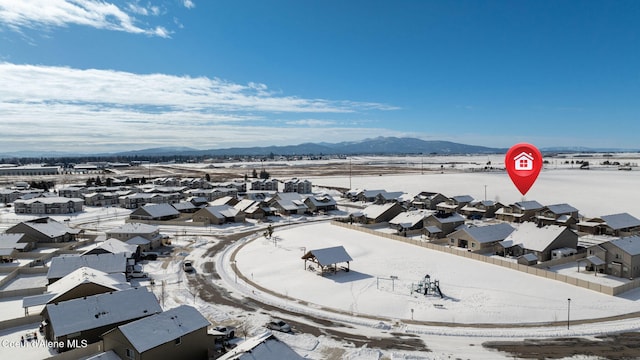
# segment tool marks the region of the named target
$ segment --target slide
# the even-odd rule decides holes
[[[436,288],[442,299],[443,297],[444,299],[444,295],[440,289],[439,285],[436,285]]]

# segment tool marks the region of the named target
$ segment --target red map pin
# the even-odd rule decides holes
[[[508,173],[511,179],[522,195],[525,195],[532,186],[537,178],[542,168],[543,162],[542,154],[540,152],[535,146],[527,143],[519,143],[510,148],[507,152],[505,158],[505,165]]]

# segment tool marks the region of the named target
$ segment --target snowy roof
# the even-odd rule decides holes
[[[175,209],[179,211],[182,210],[187,210],[196,209],[196,207],[192,202],[186,201],[180,201],[182,202],[172,204],[172,205]]]
[[[219,219],[223,219],[237,216],[240,211],[236,208],[232,206],[228,205],[218,205],[214,206],[208,206],[203,209],[208,212],[215,217]]]
[[[97,243],[89,249],[80,254],[85,255],[95,253],[96,249],[101,249],[113,254],[124,254],[128,257],[132,257],[130,256],[137,251],[137,247],[126,243],[117,239],[111,238],[107,240],[100,243]]]
[[[95,295],[66,301],[55,304],[48,304],[44,311],[48,313],[54,337],[58,337],[74,333],[132,320],[162,312],[161,308],[154,294],[143,287]]]
[[[200,312],[191,306],[182,305],[175,308],[119,326],[118,328],[133,346],[137,352],[141,353],[200,329],[208,327],[210,323]]]
[[[467,227],[458,231],[463,231],[469,234],[473,238],[480,243],[487,243],[496,241],[500,241],[506,239],[515,229],[506,223],[501,223],[497,224],[485,226],[477,226]]]
[[[86,267],[82,267],[63,277],[54,283],[48,286],[46,294],[30,296],[23,298],[23,307],[27,307],[46,304],[53,301],[60,296],[66,293],[80,285],[91,283],[99,285],[116,291],[130,288],[130,284],[126,280],[124,273],[114,274],[108,274],[102,271]]]
[[[370,205],[363,209],[361,212],[364,216],[368,218],[373,219],[377,218],[383,214],[395,205],[395,203],[386,203],[388,204],[376,205]]]
[[[614,245],[630,255],[634,256],[635,255],[640,255],[640,236],[634,236],[625,237],[618,239],[610,241],[610,243]]]
[[[605,221],[608,226],[613,229],[616,230],[635,227],[640,226],[640,220],[627,213],[620,213],[616,214],[601,216],[601,219]]]
[[[231,196],[224,196],[222,197],[221,197],[209,202],[209,204],[213,206],[224,205],[229,205],[227,204],[235,198]]]
[[[301,258],[304,259],[315,258],[321,266],[326,266],[338,263],[345,262],[349,262],[353,260],[346,251],[342,245],[334,247],[312,250],[308,252]]]
[[[59,256],[51,258],[50,266],[47,275],[47,279],[59,279],[82,267],[87,267],[102,271],[106,273],[123,273],[126,268],[126,257],[122,254],[118,254],[102,253],[104,254],[88,255],[81,256],[77,255]]]
[[[520,202],[516,202],[514,205],[518,207],[523,210],[537,210],[543,208],[543,205],[539,203],[536,201],[524,201]]]
[[[4,233],[0,235],[0,249],[24,249],[25,246],[29,244],[26,243],[20,243],[19,241],[25,237],[25,234],[21,233]]]
[[[404,228],[408,228],[412,227],[421,221],[426,217],[431,214],[431,211],[419,210],[411,211],[402,212],[388,222],[393,225],[398,225]]]
[[[43,219],[39,219],[23,222],[27,226],[51,238],[63,236],[66,234],[78,234],[80,230],[70,228],[64,224],[54,220],[50,218],[45,218]]]
[[[141,233],[147,234],[152,232],[158,231],[159,227],[152,225],[140,223],[127,223],[119,227],[108,231],[107,230],[107,234],[112,233],[142,234]]]
[[[468,195],[457,195],[459,196],[454,196],[451,198],[454,202],[459,203],[468,203],[474,201],[474,199],[472,196]]]
[[[265,333],[246,340],[230,351],[218,358],[217,360],[253,360],[257,359],[264,360],[302,360],[304,358],[291,349],[289,346],[279,340],[270,332]]]
[[[181,214],[171,205],[167,203],[163,203],[161,204],[149,204],[142,206],[144,207],[139,208],[132,212],[132,215],[138,215],[146,213],[150,216],[155,218],[159,217],[172,216],[177,216]]]
[[[536,251],[543,251],[564,231],[568,228],[561,226],[551,225],[543,227],[539,227],[534,223],[526,222],[519,225],[505,240],[500,243],[503,247],[507,248],[518,245],[525,249]]]
[[[425,227],[425,230],[431,234],[439,233],[443,231],[442,230],[436,226],[429,226]]]
[[[560,204],[550,205],[546,207],[548,210],[557,215],[560,214],[566,214],[576,212],[579,210],[575,208],[569,205],[570,204],[562,203],[564,204]]]
[[[336,205],[336,201],[331,196],[327,194],[322,194],[324,195],[314,195],[307,197],[307,201],[308,199],[313,205],[317,206],[321,206]]]
[[[531,262],[536,261],[538,261],[538,257],[534,254],[532,253],[528,253],[523,255],[519,258],[524,258],[526,260]]]
[[[133,246],[144,245],[151,243],[151,241],[141,236],[136,236],[126,241],[126,244],[133,245]]]
[[[606,262],[598,257],[599,256],[594,255],[590,255],[585,258],[585,260],[596,266],[604,265],[605,263]]]

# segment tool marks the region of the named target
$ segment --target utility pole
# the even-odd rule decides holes
[[[570,306],[571,300],[570,298],[566,299],[568,300],[567,317],[567,329],[571,328],[570,327]]]

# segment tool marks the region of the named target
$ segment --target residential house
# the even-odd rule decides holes
[[[193,221],[196,222],[203,223],[206,225],[221,225],[226,223],[245,222],[245,216],[244,212],[232,206],[226,205],[220,205],[218,206],[209,206],[199,210],[193,214]]]
[[[277,213],[287,216],[294,215],[300,215],[304,214],[310,210],[304,202],[305,197],[297,193],[277,193],[267,204],[275,209]]]
[[[427,210],[412,210],[410,211],[404,211],[395,216],[393,219],[389,220],[389,225],[396,229],[399,234],[403,235],[419,233],[421,232],[424,226],[424,219],[428,216],[432,214],[432,212]]]
[[[41,314],[44,320],[44,330],[45,338],[50,341],[61,342],[66,345],[70,341],[76,340],[80,341],[84,340],[88,343],[94,343],[100,340],[101,335],[118,326],[149,316],[163,312],[154,294],[143,287],[99,294],[46,305]]]
[[[619,213],[617,214],[607,215],[596,218],[588,219],[577,224],[578,231],[598,235],[606,235],[622,237],[636,235],[640,235],[640,220],[627,213]]]
[[[428,238],[435,239],[443,238],[454,231],[460,226],[465,224],[465,218],[461,215],[457,213],[438,213],[428,216],[424,221],[424,233]]]
[[[540,225],[544,226],[548,225],[571,226],[575,225],[578,221],[578,209],[575,208],[567,204],[557,204],[553,205],[549,205],[537,211],[535,216],[536,222]]]
[[[207,360],[211,343],[208,338],[207,329],[210,323],[199,311],[190,306],[182,305],[163,312],[139,319],[114,328],[108,331],[102,336],[105,351],[113,351],[122,359],[150,360],[197,359]]]
[[[133,220],[141,220],[160,221],[164,221],[174,219],[180,217],[180,212],[174,207],[170,204],[163,203],[165,204],[148,204],[143,206],[136,209],[130,214],[129,218]]]
[[[84,200],[77,198],[70,198],[51,196],[44,197],[38,197],[30,199],[18,199],[13,202],[14,210],[15,214],[70,214],[80,212],[83,210]]]
[[[527,222],[519,225],[505,240],[498,243],[496,251],[504,256],[509,256],[518,257],[528,253],[532,253],[536,255],[539,261],[547,261],[551,259],[551,252],[556,249],[563,248],[577,249],[578,235],[569,228],[562,226],[552,225],[540,227],[533,223]]]
[[[261,191],[275,191],[275,192],[279,191],[279,181],[276,179],[256,179],[251,182],[251,185],[250,190]]]
[[[29,296],[23,298],[23,308],[28,309],[29,307],[62,302],[70,300],[98,294],[128,289],[132,286],[127,282],[124,273],[117,273],[109,274],[102,271],[87,267],[80,267],[53,283],[47,286],[47,290],[44,294]]]
[[[474,219],[491,218],[495,217],[496,211],[504,206],[501,203],[490,200],[484,200],[482,201],[472,202],[462,207],[459,211],[460,214],[466,216],[467,218]]]
[[[81,253],[81,255],[92,255],[108,253],[113,254],[124,254],[125,257],[130,258],[137,258],[140,251],[137,246],[128,244],[120,240],[113,238],[111,238],[104,241],[96,243],[88,249]]]
[[[266,217],[266,212],[261,206],[261,202],[256,201],[248,199],[243,199],[233,206],[237,209],[245,213],[246,218],[257,219],[262,219]]]
[[[190,214],[196,212],[199,208],[193,202],[189,201],[182,201],[177,203],[171,204],[179,213],[184,214]]]
[[[19,199],[28,194],[31,194],[35,196],[38,196],[42,194],[44,190],[40,189],[0,189],[0,203],[8,204],[13,202]]]
[[[214,206],[225,205],[232,206],[236,205],[239,201],[236,196],[225,196],[216,199],[210,202],[209,201],[209,205]]]
[[[607,274],[623,278],[633,279],[640,276],[640,235],[634,235],[616,239],[596,245],[587,248],[587,259],[595,266],[602,265],[603,271]],[[593,259],[594,255],[597,259]]]
[[[438,204],[447,201],[448,199],[446,196],[440,193],[428,192],[421,192],[416,195],[411,203],[412,206],[418,209],[436,210]]]
[[[400,191],[398,192],[390,192],[385,191],[378,193],[375,197],[373,202],[376,204],[384,204],[393,202],[398,203],[402,203],[404,199],[403,198],[404,194],[406,193]]]
[[[495,252],[497,244],[505,239],[514,231],[513,227],[506,223],[500,223],[486,226],[466,226],[459,229],[448,235],[449,245],[468,249],[469,251],[478,252],[491,253]]]
[[[77,240],[77,236],[83,232],[77,229],[73,229],[64,224],[48,217],[21,222],[5,230],[5,233],[16,234],[24,234],[26,237],[21,241],[35,243],[53,243],[68,242]]]
[[[126,254],[100,253],[102,254],[96,254],[80,255],[76,254],[72,255],[64,255],[53,257],[50,262],[46,277],[49,285],[82,267],[86,267],[101,271],[108,274],[124,274],[126,270],[127,260]]]
[[[335,200],[331,195],[327,194],[321,194],[317,195],[310,195],[305,198],[304,203],[312,213],[325,212],[331,211],[337,209],[337,204]]]
[[[535,217],[536,212],[542,209],[544,205],[542,205],[536,201],[521,201],[501,208],[496,211],[496,218],[499,220],[515,223],[520,223],[531,220]]]
[[[474,201],[473,197],[466,195],[460,195],[458,196],[454,196],[447,199],[447,200],[436,205],[436,209],[441,212],[446,213],[455,213],[467,205]]]
[[[358,222],[366,224],[373,224],[387,222],[394,218],[404,210],[400,204],[396,203],[389,203],[385,204],[379,205],[376,204],[368,206],[362,210],[358,213],[354,213],[353,216]]]
[[[141,248],[141,251],[147,251],[162,246],[164,241],[167,237],[161,234],[158,226],[140,223],[125,223],[125,224],[117,228],[106,231],[107,237],[117,239],[126,242],[134,238],[139,237],[143,238],[149,241],[148,248]]]
[[[103,207],[114,206],[119,205],[119,200],[120,196],[127,195],[116,192],[93,192],[89,193],[83,194],[83,198],[85,202],[85,205],[90,206]]]
[[[312,194],[312,183],[308,180],[302,180],[295,178],[284,182],[284,188],[283,192],[292,192],[302,194]]]

